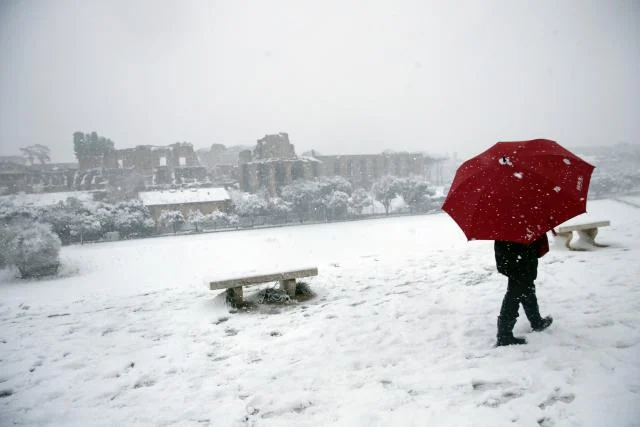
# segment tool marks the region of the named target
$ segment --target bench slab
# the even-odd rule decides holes
[[[288,281],[303,277],[316,276],[318,275],[318,271],[317,267],[295,270],[294,270],[249,276],[239,277],[209,282],[210,290],[235,288],[244,286],[270,282],[273,281]]]
[[[558,227],[557,233],[564,233],[573,231],[593,229],[596,228],[608,226],[610,225],[610,221],[601,221],[588,223],[578,224],[572,224]]]
[[[607,221],[602,221],[587,223],[580,223],[562,226],[558,227],[557,238],[564,239],[564,243],[567,248],[571,250],[585,250],[584,247],[604,247],[609,246],[595,242],[595,238],[598,233],[598,228],[608,226],[610,225],[610,221],[606,220]],[[576,231],[578,235],[577,246],[572,245],[573,231]]]

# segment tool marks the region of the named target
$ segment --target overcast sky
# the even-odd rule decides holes
[[[340,0],[170,1],[0,0],[0,155],[19,154],[19,147],[41,142],[51,148],[53,161],[73,161],[72,132],[93,130],[115,141],[117,149],[143,144],[165,145],[178,141],[191,141],[197,149],[215,143],[252,145],[266,133],[288,132],[298,154],[313,148],[324,154],[376,153],[385,149],[422,151],[468,157],[498,141],[547,137],[568,146],[624,143],[640,144],[640,0],[494,1],[354,1]]]

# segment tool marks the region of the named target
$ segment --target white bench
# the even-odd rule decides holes
[[[564,239],[564,243],[567,248],[571,250],[584,250],[585,243],[587,245],[598,247],[604,247],[609,246],[595,242],[595,238],[598,232],[598,227],[610,226],[610,221],[606,220],[607,221],[601,221],[585,223],[580,223],[563,225],[557,228],[557,238]],[[573,235],[573,231],[576,231],[578,235],[578,240],[575,242],[579,245],[575,247],[571,245]]]
[[[233,304],[237,306],[241,306],[243,302],[243,286],[248,286],[276,281],[280,281],[280,287],[285,290],[290,297],[294,297],[296,292],[296,279],[304,277],[317,276],[319,271],[316,267],[301,269],[284,271],[250,276],[236,277],[228,279],[213,281],[209,283],[210,290],[227,289],[227,294]]]

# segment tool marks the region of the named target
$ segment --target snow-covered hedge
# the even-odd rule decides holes
[[[53,232],[57,234],[63,244],[77,243],[100,240],[108,233],[117,232],[124,238],[129,238],[150,235],[155,230],[155,223],[151,217],[149,210],[138,200],[131,200],[119,203],[115,205],[104,203],[88,205],[77,199],[69,197],[66,202],[61,202],[53,206],[41,207],[22,206],[10,201],[0,201],[0,223],[5,223],[17,220],[31,220],[51,225]]]

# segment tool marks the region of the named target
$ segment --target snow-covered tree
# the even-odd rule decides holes
[[[228,223],[228,215],[224,212],[216,210],[205,216],[204,221],[207,227],[212,226],[214,229],[227,227]]]
[[[232,192],[232,200],[234,204],[236,213],[241,217],[248,218],[251,222],[252,227],[255,221],[258,216],[265,215],[267,211],[267,203],[265,199],[256,194]]]
[[[352,194],[349,200],[349,205],[353,212],[357,214],[361,214],[364,208],[372,205],[373,201],[369,193],[363,188],[357,188]]]
[[[121,236],[125,238],[150,234],[153,230],[155,226],[154,222],[147,207],[144,206],[140,200],[135,199],[120,203],[116,206],[114,214],[114,223],[115,231],[119,232]]]
[[[70,226],[70,235],[78,237],[81,244],[84,243],[86,236],[90,236],[94,238],[99,238],[102,234],[102,229],[101,224],[97,217],[90,213],[76,215]]]
[[[181,211],[177,210],[164,210],[160,212],[159,220],[160,224],[164,226],[171,226],[175,235],[179,227],[185,223],[185,218]]]
[[[279,197],[271,197],[268,201],[266,210],[268,214],[276,218],[282,218],[286,221],[287,216],[292,210],[292,204]]]
[[[21,205],[17,204],[10,200],[0,200],[0,223],[20,219],[34,219],[40,215],[38,209],[29,206]]]
[[[332,193],[327,202],[326,206],[330,214],[330,219],[336,219],[343,218],[347,215],[349,207],[349,195],[342,191],[337,190]]]
[[[345,178],[338,176],[332,177],[322,177],[314,181],[315,185],[311,197],[312,201],[311,204],[317,218],[327,221],[331,217],[335,216],[333,210],[333,204],[338,203],[337,201],[342,199],[342,195],[337,196],[338,198],[334,200],[334,194],[340,192],[338,193],[346,194],[348,198],[352,191],[352,186]]]
[[[76,213],[88,211],[83,202],[79,199],[75,197],[67,197],[66,201],[64,202],[60,202],[60,206],[64,207],[68,210]]]
[[[77,221],[77,215],[65,206],[63,202],[58,205],[41,210],[40,214],[38,217],[42,222],[50,224],[52,229],[58,236],[63,244],[69,244],[73,242],[75,237],[72,233],[73,224]]]
[[[29,164],[33,165],[35,159],[39,159],[38,160],[40,164],[46,164],[51,160],[50,155],[50,150],[47,146],[40,144],[36,144],[20,148],[20,150],[23,154],[23,156],[28,160]]]
[[[339,176],[335,176],[331,177],[322,177],[317,180],[321,197],[325,198],[327,201],[335,191],[340,191],[347,194],[347,195],[351,195],[352,191],[352,186],[350,182],[343,177]]]
[[[115,231],[115,216],[116,210],[115,206],[107,204],[101,204],[94,210],[94,215],[97,221],[100,223],[101,229],[103,233]]]
[[[331,217],[338,217],[343,216],[347,213],[348,209],[343,206],[345,193],[348,199],[352,192],[352,184],[342,177],[336,176],[334,177],[324,177],[311,181],[297,181],[287,186],[282,189],[282,198],[290,204],[293,212],[297,213],[302,221],[310,217],[327,220]]]
[[[234,228],[238,226],[238,219],[237,215],[233,214],[229,214],[225,212],[221,211],[214,211],[206,216],[204,221],[208,226],[212,226],[214,229],[223,228],[234,227]]]
[[[205,216],[200,210],[196,209],[191,209],[188,213],[187,218],[187,222],[195,227],[196,232],[202,231],[202,225],[206,218]]]
[[[283,199],[288,202],[291,203],[293,212],[297,213],[301,222],[309,218],[309,216],[313,211],[313,201],[317,198],[318,190],[318,184],[314,181],[297,181],[284,187],[283,188],[281,193]]]
[[[397,177],[386,175],[378,181],[374,183],[372,189],[375,199],[381,202],[385,209],[385,212],[388,216],[390,210],[391,202],[394,198],[398,196],[400,190],[399,181]]]
[[[399,193],[409,207],[411,212],[427,209],[430,199],[435,193],[428,185],[426,182],[417,177],[409,177],[407,178],[403,178],[398,181],[399,187]]]
[[[239,219],[237,215],[235,214],[228,214],[227,219],[229,228],[230,227],[232,227],[237,229],[239,225]]]

